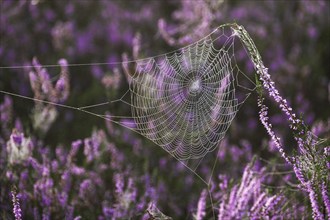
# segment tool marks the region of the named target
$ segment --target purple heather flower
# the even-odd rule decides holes
[[[41,67],[40,71],[37,72],[39,79],[41,83],[41,90],[42,94],[45,94],[46,96],[50,96],[52,91],[52,86],[50,80],[49,74],[48,73],[45,69]]]
[[[321,192],[322,196],[323,202],[325,206],[326,211],[329,219],[330,219],[330,203],[329,194],[328,194],[329,192],[329,188],[325,182],[323,182],[321,188],[322,194]]]
[[[204,189],[201,194],[198,202],[197,211],[195,215],[196,220],[201,220],[205,217],[206,213],[205,209],[206,207],[206,201],[207,191]]]
[[[47,177],[43,177],[43,178],[38,180],[34,185],[34,195],[40,198],[42,198],[41,199],[43,206],[48,207],[51,205],[52,201],[52,192],[54,184],[53,180],[52,179]]]
[[[92,186],[92,181],[90,179],[86,179],[80,184],[79,193],[79,197],[83,199],[88,195],[90,190],[91,190]]]
[[[58,161],[57,160],[53,160],[51,163],[51,169],[53,173],[56,173],[59,167]]]
[[[92,140],[90,138],[86,138],[84,141],[84,154],[87,158],[87,161],[90,162],[94,159],[93,151]]]
[[[74,213],[74,207],[70,206],[67,206],[65,213],[65,219],[68,220],[73,220],[74,218],[73,219]]]
[[[229,213],[231,213],[235,214],[234,213],[235,210],[233,209],[235,206],[236,201],[237,197],[237,193],[238,187],[236,184],[235,186],[233,186],[231,190],[228,198],[228,202],[226,208],[227,209],[229,209],[225,211]]]
[[[11,192],[12,197],[13,211],[15,218],[15,220],[21,220],[22,218],[22,211],[20,205],[19,196],[17,194],[15,189],[14,188]]]
[[[59,204],[63,207],[63,208],[67,206],[68,194],[66,192],[62,192],[57,195],[57,196]]]
[[[60,79],[56,82],[56,86],[55,87],[58,92],[63,92],[65,88],[65,79],[63,78],[58,78]]]
[[[267,213],[274,213],[275,209],[275,206],[279,204],[279,203],[283,198],[283,197],[275,195],[271,197],[267,199],[267,200],[264,204],[262,214],[263,212],[266,216]]]
[[[79,167],[75,165],[71,165],[70,170],[71,173],[78,176],[84,174],[86,171],[83,167]]]
[[[17,145],[21,145],[23,141],[23,137],[24,138],[22,133],[18,133],[14,132],[11,137],[12,138],[14,143]]]
[[[39,91],[40,82],[39,81],[36,73],[32,71],[30,71],[29,74],[29,78],[31,87],[34,92],[35,96],[35,98],[40,98],[40,94],[41,95]]]
[[[249,166],[245,168],[240,186],[237,191],[235,210],[233,213],[238,217],[241,218],[242,211],[245,209],[247,205],[254,193],[256,189],[258,189],[260,185],[259,179],[255,178],[253,178],[251,167],[250,168]]]
[[[60,77],[56,83],[54,90],[54,92],[56,97],[57,98],[52,101],[56,101],[63,102],[68,98],[69,94],[70,86],[69,79],[68,62],[64,59],[60,59],[58,62],[61,68],[61,70]]]
[[[87,158],[87,161],[90,162],[98,157],[100,154],[99,148],[102,141],[102,139],[104,135],[104,133],[100,131],[95,131],[94,133],[93,131],[92,137],[84,139],[84,153]]]
[[[12,171],[8,170],[6,172],[6,177],[9,181],[13,181],[15,177],[14,173]]]
[[[82,140],[77,140],[71,143],[71,149],[68,155],[68,161],[70,161],[71,162],[74,158],[78,152],[79,149],[82,144]]]
[[[107,206],[109,205],[104,205],[103,204],[102,209],[103,214],[106,218],[113,217],[115,210],[111,207]]]
[[[137,194],[137,190],[135,186],[134,182],[132,178],[129,178],[128,180],[127,189],[129,192],[129,197],[131,198],[129,198],[131,202],[135,202],[136,200]]]
[[[305,184],[307,185],[307,189],[309,193],[309,198],[311,203],[313,214],[313,218],[317,220],[323,220],[324,218],[322,213],[321,213],[319,204],[317,200],[317,193],[316,193],[314,188],[311,182],[309,181]]]
[[[264,173],[263,169],[256,174],[256,172],[252,170],[252,163],[245,168],[240,184],[237,184],[228,189],[220,191],[220,201],[218,217],[219,220],[224,219],[240,219],[245,218],[256,219],[265,218],[279,214],[282,218],[288,218],[288,216],[282,208],[285,201],[281,195],[275,195],[271,196],[264,192],[261,183],[262,177]]]
[[[324,156],[329,157],[330,155],[330,146],[326,147],[324,149]]]
[[[219,183],[220,181],[219,186],[220,190],[223,191],[227,189],[228,187],[228,181],[229,183],[228,178],[226,175],[219,175],[218,177],[219,179]]]
[[[259,96],[258,101],[258,106],[260,107],[259,116],[260,120],[266,129],[269,135],[283,158],[290,164],[292,163],[290,159],[286,154],[280,141],[280,138],[276,136],[276,135],[272,129],[272,123],[271,125],[268,121],[268,109],[263,103],[263,99],[265,98],[260,98]]]
[[[27,169],[23,170],[20,174],[21,181],[27,181],[29,176],[29,173]]]
[[[300,167],[296,166],[298,165],[296,164],[293,165],[293,169],[294,171],[296,176],[301,183],[302,184],[304,185],[307,182],[305,177],[304,176],[304,175]]]
[[[258,197],[255,202],[251,209],[250,210],[250,214],[252,217],[258,215],[256,214],[260,213],[263,206],[264,205],[266,200],[267,200],[267,194],[264,192],[262,192]]]
[[[82,143],[82,140],[77,140],[73,142],[72,141],[71,148],[72,146],[71,151],[71,153],[69,153],[75,155],[77,152]]]
[[[119,195],[121,195],[123,193],[124,189],[124,180],[122,174],[115,174],[114,177],[115,184],[116,188],[115,192]]]
[[[40,99],[55,102],[62,102],[66,100],[69,94],[69,80],[68,65],[66,60],[64,59],[59,60],[59,64],[61,68],[60,78],[54,87],[52,83],[48,73],[46,69],[42,67],[37,58],[34,58],[32,62],[35,70],[30,72],[30,83],[36,99]],[[36,102],[37,105],[41,105],[41,103]],[[48,105],[50,110],[52,108]],[[38,114],[39,112],[34,113]]]

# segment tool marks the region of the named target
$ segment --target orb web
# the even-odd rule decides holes
[[[131,83],[130,91],[131,89],[132,112],[137,128],[140,133],[160,146],[180,160],[203,157],[207,152],[214,150],[215,143],[222,139],[231,122],[237,111],[237,101],[234,97],[234,91],[231,86],[232,76],[230,69],[230,61],[227,53],[219,54],[213,58],[216,61],[208,67],[208,62],[199,67],[195,62],[201,62],[195,59],[184,67],[182,58],[190,57],[185,50],[180,59],[176,54],[166,58],[158,63],[153,60],[138,65],[136,74]],[[212,53],[212,48],[206,48],[207,52]],[[212,77],[208,77],[208,72],[211,72]],[[219,62],[223,59],[223,63]]]
[[[215,150],[224,137],[242,102],[236,98],[236,75],[240,72],[234,57],[234,35],[227,36],[223,33],[215,38],[211,35],[195,43],[171,53],[151,58],[136,61],[135,72],[130,75],[129,88],[131,99],[131,110],[135,125],[133,129],[158,145],[178,160],[182,161],[203,158],[206,154]],[[215,41],[221,42],[221,48],[216,48]]]

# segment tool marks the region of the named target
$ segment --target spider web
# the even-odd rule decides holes
[[[132,78],[130,86],[132,112],[137,131],[160,146],[169,153],[179,160],[199,159],[209,152],[214,150],[218,143],[224,136],[238,109],[238,102],[235,96],[235,90],[232,85],[233,80],[231,64],[229,54],[222,50],[216,52],[211,44],[205,43],[201,46],[197,44],[188,48],[188,50],[174,54],[159,61],[152,59],[142,63],[138,63],[136,72]]]
[[[129,88],[123,96],[119,99],[82,107],[75,107],[51,102],[44,100],[39,100],[0,90],[1,93],[7,94],[80,111],[96,116],[120,125],[140,134],[160,147],[190,170],[197,176],[209,187],[217,159],[218,153],[211,153],[220,147],[221,141],[225,136],[237,113],[256,86],[251,79],[244,74],[239,68],[235,56],[235,42],[239,40],[234,31],[224,25],[219,27],[201,40],[172,52],[139,60],[117,63],[100,63],[92,65],[105,65],[122,66],[125,71],[128,65],[133,66],[134,71],[126,74]],[[114,103],[121,103],[130,107],[130,114],[125,116],[100,114],[90,109],[94,109],[104,105],[110,105]],[[203,176],[197,170],[201,163],[206,157],[210,160],[214,161],[212,173]],[[67,66],[79,66],[88,64],[71,64]],[[47,68],[59,65],[42,65]],[[213,206],[211,194],[210,196],[212,206]],[[128,101],[124,98],[129,96]]]
[[[220,142],[224,137],[239,109],[255,86],[252,82],[238,67],[234,54],[236,37],[234,33],[225,29],[224,27],[220,27],[206,37],[195,43],[167,54],[135,61],[135,72],[128,74],[129,90],[126,94],[130,93],[130,102],[126,102],[131,108],[131,116],[126,118],[133,119],[131,123],[115,120],[123,117],[111,116],[111,120],[142,135],[162,148],[172,156],[184,164],[194,172],[205,156],[219,147]],[[239,84],[241,78],[254,86],[249,88]],[[236,94],[239,87],[240,96]],[[118,100],[123,102],[123,98]]]

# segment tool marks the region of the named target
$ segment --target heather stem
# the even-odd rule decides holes
[[[283,97],[280,96],[278,91],[275,87],[274,82],[270,78],[270,74],[268,73],[268,69],[264,65],[260,55],[254,43],[248,33],[243,27],[233,23],[232,28],[246,47],[248,50],[250,58],[254,65],[258,75],[259,76],[263,86],[279,105],[281,110],[286,114],[290,123],[290,128],[296,132],[299,131],[300,136],[301,138],[304,134],[303,130],[299,128],[304,128],[305,126],[302,120],[298,119],[296,115]]]

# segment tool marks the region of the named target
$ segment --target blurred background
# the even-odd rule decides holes
[[[168,1],[156,0],[127,0],[97,1],[87,0],[71,1],[21,0],[17,1],[0,0],[0,67],[27,66],[23,68],[0,68],[0,90],[31,97],[37,94],[31,87],[29,71],[36,71],[31,60],[36,57],[41,65],[56,65],[61,58],[66,59],[69,64],[121,62],[125,59],[132,60],[162,54],[187,45],[204,37],[221,24],[236,22],[245,27],[254,41],[270,74],[282,96],[286,98],[296,113],[301,116],[312,131],[320,137],[329,137],[330,125],[330,2],[325,0],[303,1],[283,1],[267,0],[263,1],[189,0]],[[56,220],[68,216],[81,216],[85,219],[106,219],[116,215],[118,219],[143,218],[149,202],[154,201],[162,212],[176,219],[191,219],[197,208],[198,199],[205,185],[173,158],[156,145],[126,129],[87,114],[59,107],[40,106],[32,101],[1,94],[1,135],[0,139],[1,149],[0,172],[5,178],[0,179],[0,217],[12,219],[11,206],[6,204],[11,186],[16,184],[21,197],[24,216],[50,216]],[[239,112],[221,145],[218,165],[214,173],[214,193],[221,181],[220,176],[226,176],[234,181],[240,178],[246,164],[256,155],[263,159],[256,166],[274,169],[283,162],[259,121],[256,95],[252,95]],[[85,106],[119,98],[128,88],[124,72],[119,65],[69,66],[68,96],[56,102],[72,106]],[[39,166],[48,168],[48,173],[33,171],[31,161],[8,165],[8,144],[14,128],[33,144],[33,149],[29,155]],[[295,149],[286,118],[269,98],[266,102],[269,108],[270,120],[289,153]],[[45,67],[49,79],[43,79],[55,85],[61,77],[61,66]],[[113,116],[127,111],[127,105],[114,105],[96,109]],[[247,57],[238,60],[239,69],[252,76],[255,71]],[[286,186],[281,179],[296,181],[289,175],[265,179],[265,185]],[[213,160],[201,165],[205,173],[211,172]],[[94,154],[87,150],[89,145],[94,145]],[[80,146],[71,158],[75,144]],[[70,157],[69,165],[64,158]],[[297,193],[296,198],[301,198],[301,194]],[[269,191],[281,191],[276,188]]]

